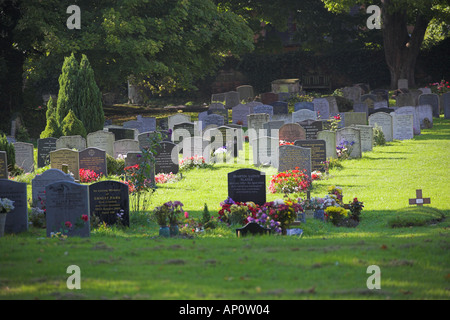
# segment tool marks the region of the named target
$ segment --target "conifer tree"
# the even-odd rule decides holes
[[[73,53],[72,53],[70,57],[66,57],[62,68],[62,72],[59,78],[59,90],[57,104],[57,112],[56,119],[60,126],[63,120],[68,113],[70,109],[74,108],[77,103],[78,97],[78,82],[79,66],[77,61]]]

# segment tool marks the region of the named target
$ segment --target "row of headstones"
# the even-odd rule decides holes
[[[109,225],[115,224],[119,222],[124,225],[129,226],[129,197],[127,184],[116,181],[101,181],[88,186],[75,183],[73,177],[57,169],[48,169],[39,180],[33,180],[33,198],[37,204],[43,203],[40,207],[45,206],[45,212],[47,235],[65,230],[69,236],[89,237],[90,233],[90,220],[92,216],[97,216],[101,222],[105,222]],[[28,231],[28,219],[27,184],[0,178],[0,195],[14,201],[15,209],[6,215],[5,233],[17,233]],[[82,220],[82,215],[86,215],[90,219],[86,221]],[[65,223],[70,221],[71,227]],[[119,220],[118,213],[122,214]]]

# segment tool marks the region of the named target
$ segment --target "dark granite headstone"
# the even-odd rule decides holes
[[[288,103],[283,101],[277,101],[270,104],[273,108],[273,115],[283,115],[288,114]]]
[[[317,139],[317,136],[318,132],[323,130],[323,122],[321,121],[307,120],[300,122],[299,123],[304,130],[305,128],[306,134],[306,140],[312,140]]]
[[[91,147],[79,152],[79,169],[82,169],[94,171],[97,174],[105,176],[107,175],[107,170],[106,151],[97,148]]]
[[[436,94],[423,94],[419,96],[419,105],[431,105],[433,110],[433,117],[438,118],[439,118],[440,114],[439,96]]]
[[[442,98],[442,102],[444,111],[444,118],[446,119],[450,119],[450,92],[443,94],[441,98]]]
[[[46,187],[46,216],[47,238],[53,233],[61,232],[69,236],[90,237],[90,211],[88,186],[66,181],[59,181],[47,186]],[[89,220],[85,222],[81,219],[83,215],[87,215]]]
[[[251,169],[241,169],[228,173],[228,196],[236,202],[253,202],[258,205],[263,205],[266,201],[266,178],[265,173],[257,170]]]
[[[294,145],[299,146],[305,148],[310,148],[311,150],[311,171],[318,171],[324,168],[322,162],[326,161],[326,144],[325,140],[297,140]]]
[[[195,132],[194,123],[186,122],[182,123],[174,124],[173,129],[173,133],[172,135],[174,143],[178,144],[182,142],[183,138],[191,137],[195,136]]]
[[[58,181],[69,181],[74,182],[74,178],[69,174],[67,174],[62,171],[58,169],[49,169],[42,173],[37,175],[32,181],[32,200],[37,207],[42,208],[45,204],[46,197],[45,194],[45,188],[46,186]]]
[[[156,160],[155,165],[155,172],[158,173],[166,173],[166,174],[170,173],[177,174],[179,170],[178,155],[178,151],[177,147],[174,143],[168,142],[161,142],[160,145],[155,148],[156,153],[155,160]]]
[[[271,233],[271,229],[262,227],[262,226],[255,222],[251,222],[241,228],[236,229],[236,236],[239,237],[243,237],[249,234],[252,235],[268,235]]]
[[[6,217],[5,233],[18,233],[23,232],[28,230],[28,213],[27,190],[27,184],[25,183],[17,182],[5,179],[0,179],[0,198],[7,198],[14,201],[14,209],[9,212]]]
[[[56,140],[58,139],[51,137],[47,138],[37,140],[37,151],[38,153],[37,158],[37,162],[38,168],[40,168],[50,164],[50,152],[56,150]]]
[[[114,133],[115,141],[129,139],[133,140],[135,137],[135,131],[134,129],[130,129],[117,127],[108,127],[108,131]]]
[[[92,217],[97,216],[100,220],[108,225],[116,224],[120,217],[120,223],[126,226],[129,226],[129,197],[128,186],[122,182],[114,181],[103,181],[94,183],[89,186],[89,193],[90,213]]]

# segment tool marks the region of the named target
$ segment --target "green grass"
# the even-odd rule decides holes
[[[448,220],[450,209],[448,178],[450,139],[450,120],[436,119],[432,130],[423,130],[422,135],[410,141],[396,141],[363,154],[363,159],[344,161],[344,169],[331,171],[332,178],[315,182],[312,196],[324,196],[329,185],[342,186],[344,193],[344,201],[348,203],[356,196],[365,205],[359,226],[355,228],[343,228],[313,220],[301,226],[304,231],[303,237],[266,236],[251,238],[235,238],[233,229],[224,229],[192,239],[182,238],[164,239],[158,238],[158,227],[149,221],[146,212],[132,215],[130,229],[108,228],[94,230],[88,239],[71,238],[63,241],[45,237],[45,230],[30,228],[29,232],[0,238],[0,299],[213,299],[217,300],[328,299],[450,299],[450,224]],[[150,199],[149,209],[171,199],[183,202],[191,215],[200,216],[204,203],[208,204],[211,214],[215,215],[222,201],[227,197],[227,173],[240,168],[253,167],[247,164],[219,164],[210,169],[188,171],[180,182],[160,186]],[[68,291],[66,268],[71,265],[78,265],[81,269],[81,290]],[[367,267],[377,264],[381,270],[381,290],[369,290],[365,284],[368,278]],[[422,189],[424,197],[431,197],[431,204],[422,208],[408,205],[408,200],[415,197],[415,189]],[[267,182],[276,170],[267,168]],[[268,201],[282,196],[267,194]],[[437,222],[443,216],[447,219]]]

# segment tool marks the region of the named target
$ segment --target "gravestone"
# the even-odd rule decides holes
[[[174,130],[174,126],[178,124],[189,123],[191,123],[191,117],[187,115],[179,113],[168,117],[168,129],[175,131]]]
[[[366,113],[362,112],[348,112],[344,113],[344,119],[343,124],[344,122],[344,127],[349,127],[353,125],[367,125],[367,117]]]
[[[0,151],[0,179],[8,179],[8,168],[7,159],[7,155],[5,151]]]
[[[297,123],[300,124],[303,129],[304,127],[306,134],[306,140],[313,140],[317,139],[317,135],[319,131],[323,130],[323,122],[321,121],[307,120]]]
[[[50,152],[56,150],[56,142],[57,138],[49,137],[50,138],[38,139],[37,142],[37,164],[38,168],[41,168],[46,166],[50,164],[50,157],[49,159]]]
[[[52,169],[57,169],[62,170],[62,165],[68,165],[68,171],[72,173],[75,180],[79,181],[79,152],[74,150],[68,149],[59,149],[54,151],[50,152],[50,165]]]
[[[144,132],[144,123],[141,121],[134,120],[130,120],[123,123],[123,128],[130,129],[134,129],[138,131],[138,133],[140,133]]]
[[[86,146],[86,139],[79,135],[74,135],[76,136],[63,136],[56,140],[56,149],[66,149],[64,148],[71,149],[75,149],[79,151],[85,150]]]
[[[271,229],[269,228],[265,228],[257,223],[255,222],[249,222],[251,223],[247,223],[244,227],[236,229],[236,236],[239,237],[244,237],[250,234],[251,235],[270,235],[271,231]]]
[[[304,101],[305,102],[299,102],[295,103],[294,108],[294,112],[297,111],[305,109],[309,110],[314,111],[314,104],[312,102],[308,102]]]
[[[256,114],[268,114],[269,116],[269,120],[272,118],[273,114],[273,107],[270,105],[258,105],[253,108],[253,113]]]
[[[157,129],[160,129],[157,131],[169,130],[168,118],[166,117],[162,118],[157,119]]]
[[[418,116],[419,120],[420,126],[421,129],[425,129],[432,128],[433,126],[433,110],[431,105],[420,105],[416,107],[417,118]]]
[[[217,102],[225,104],[225,93],[214,93],[216,94],[212,94],[211,98],[211,102]]]
[[[377,96],[377,100],[375,101],[383,101],[381,100],[389,101],[389,91],[384,89],[376,89],[371,91],[371,94],[373,94]]]
[[[284,115],[288,114],[288,103],[283,101],[277,101],[270,104],[273,108],[273,115]]]
[[[392,116],[390,114],[382,112],[378,112],[371,115],[369,117],[368,121],[370,126],[371,126],[375,127],[376,125],[381,128],[381,129],[384,134],[386,142],[393,141],[393,138]]]
[[[163,173],[167,174],[171,173],[176,174],[179,172],[178,151],[177,147],[174,143],[166,142],[161,142],[155,149],[156,153],[155,160],[155,173]]]
[[[368,107],[369,108],[374,108],[376,103],[378,102],[378,98],[376,95],[372,94],[366,94],[361,96],[360,101],[361,103],[365,103]]]
[[[362,156],[361,145],[361,139],[360,130],[355,128],[352,128],[348,127],[350,128],[346,128],[338,129],[336,132],[336,139],[337,145],[338,145],[344,141],[346,141],[350,143],[354,142],[350,155],[351,158],[361,158]]]
[[[232,108],[232,123],[235,124],[242,125],[243,127],[247,127],[248,125],[247,120],[247,116],[251,114],[251,109],[250,107],[245,105],[239,104]]]
[[[418,91],[419,89],[422,93],[423,94],[430,94],[432,93],[431,88],[419,88]]]
[[[186,138],[196,136],[195,132],[196,132],[195,128],[195,124],[190,122],[184,122],[182,123],[178,123],[173,126],[172,138],[174,143],[176,144],[181,143],[184,138]]]
[[[235,171],[228,173],[228,196],[236,202],[253,202],[258,205],[262,205],[266,203],[266,178],[265,173],[254,169],[240,169]]]
[[[396,100],[396,105],[397,107],[410,106],[415,106],[416,104],[414,96],[410,93],[403,93],[405,94],[401,94],[397,95]]]
[[[356,86],[352,87],[346,87],[342,88],[343,97],[353,102],[353,103],[357,103],[361,101],[361,99],[362,91],[360,87]]]
[[[204,130],[207,126],[212,125],[221,126],[225,124],[225,120],[224,116],[217,114],[210,114],[208,115],[202,119],[202,130]],[[224,111],[228,112],[227,110]]]
[[[103,150],[109,155],[113,157],[114,157],[114,144],[115,138],[114,133],[101,130],[87,134],[87,147],[89,148],[94,147]]]
[[[439,97],[437,94],[423,94],[419,96],[419,105],[431,105],[433,110],[433,117],[438,118],[439,118],[440,114]]]
[[[332,158],[334,159],[337,158],[336,143],[336,131],[322,130],[317,133],[317,140],[324,140],[326,143],[326,155],[327,159]]]
[[[135,130],[133,129],[129,129],[121,127],[115,126],[109,126],[105,128],[110,132],[114,134],[115,141],[124,140],[134,140],[135,138]]]
[[[442,103],[444,111],[444,118],[446,119],[450,119],[450,92],[449,92],[442,95]]]
[[[23,169],[25,173],[30,173],[34,171],[34,148],[33,144],[21,142],[16,142],[15,144],[14,142],[15,154],[15,161],[17,166]]]
[[[14,209],[9,212],[6,216],[5,227],[5,233],[14,233],[14,234],[27,231],[28,229],[28,218],[27,185],[26,183],[18,182],[5,179],[0,180],[0,198],[7,198],[14,202]]]
[[[279,147],[279,153],[278,172],[281,172],[289,170],[294,170],[297,168],[302,171],[310,177],[311,177],[311,149],[293,145],[284,145]]]
[[[118,223],[118,221],[125,226],[129,226],[129,195],[128,186],[122,182],[114,181],[102,181],[94,183],[89,186],[89,194],[90,214],[91,218],[95,216],[99,218],[101,222],[104,222],[108,225],[113,225]],[[121,214],[120,221],[118,214]]]
[[[395,112],[395,108],[399,109],[397,108],[399,107],[395,107],[393,108],[383,108],[373,109],[369,109],[369,116],[376,113],[380,113],[381,112],[391,114],[389,113]]]
[[[66,181],[59,181],[46,186],[45,190],[46,194],[46,219],[47,237],[50,237],[52,233],[60,232],[69,236],[90,237],[90,212],[88,186]],[[81,219],[83,215],[87,215],[89,218],[86,222]],[[64,226],[68,221],[73,225],[69,228]],[[66,232],[62,232],[66,228],[67,228]]]
[[[50,169],[45,171],[41,174],[36,175],[34,179],[32,179],[32,200],[36,207],[41,208],[45,205],[46,196],[45,191],[46,186],[58,181],[67,181],[74,182],[74,178],[69,174],[65,173],[59,169]]]
[[[293,145],[297,146],[311,149],[311,171],[318,171],[323,169],[323,164],[326,160],[326,144],[325,140],[297,140]]]
[[[409,89],[408,80],[406,79],[399,79],[398,82],[398,89]]]
[[[363,102],[359,102],[361,103],[355,103],[353,106],[353,111],[356,113],[365,113],[366,115],[366,121],[369,114],[369,109],[367,104]]]
[[[373,149],[374,140],[373,131],[373,127],[368,125],[351,125],[354,127],[360,130],[361,146],[361,152],[365,152],[372,151]]]
[[[114,143],[114,158],[116,159],[120,157],[121,156],[119,155],[124,156],[129,152],[139,152],[140,150],[139,142],[137,140],[131,139],[125,139],[121,140],[116,140]]]
[[[171,140],[166,138],[164,133],[159,131],[154,131],[152,132],[145,132],[138,135],[137,139],[139,146],[140,149],[149,148],[153,144],[159,143],[159,142],[163,141],[167,141],[171,142]]]
[[[132,152],[128,152],[125,161],[125,167],[139,165],[139,166],[143,164],[145,160],[142,152],[138,152],[134,151]],[[150,172],[145,177],[146,180],[150,181],[150,183],[153,187],[155,184],[155,167],[154,163],[150,160],[146,160],[147,162],[150,166]]]
[[[261,94],[261,102],[265,105],[269,105],[274,102],[278,101],[278,94],[272,92],[269,92]]]
[[[328,100],[324,98],[315,98],[313,101],[314,106],[314,110],[319,118],[322,119],[329,119],[330,115],[330,106]]]
[[[421,134],[420,125],[420,121],[417,115],[416,107],[408,106],[409,107],[404,107],[398,108],[395,112],[395,114],[409,114],[413,115],[413,120],[414,126],[413,124],[414,131],[414,135],[419,135]]]
[[[374,103],[374,109],[382,109],[382,108],[384,109],[389,108],[388,101],[382,100],[384,101],[378,101]]]
[[[229,120],[228,119],[228,110],[221,104],[212,104],[206,112],[206,115],[201,115],[201,117],[199,113],[199,117],[198,121],[203,121],[207,120],[208,115],[217,115],[222,117],[221,121],[216,119],[221,119],[219,118],[211,118],[216,120],[210,120],[213,123],[218,121],[222,123],[219,125],[227,124]],[[203,125],[202,129],[204,129],[205,125]]]
[[[294,143],[297,140],[305,140],[306,138],[306,133],[305,129],[300,126],[299,124],[295,123],[287,123],[289,124],[284,124],[279,130],[279,140],[281,140]]]
[[[328,101],[329,107],[330,116],[331,115],[338,114],[339,112],[339,110],[336,97],[332,96],[329,96],[324,98]]]
[[[225,106],[227,109],[231,109],[236,106],[240,104],[241,102],[240,96],[239,92],[235,91],[231,91],[226,93],[225,94]]]
[[[154,117],[143,117],[140,115],[137,116],[137,121],[143,122],[142,123],[142,130],[140,133],[144,132],[155,131],[156,131],[157,124],[156,123],[156,118]]]
[[[237,87],[236,90],[239,94],[240,98],[240,100],[249,101],[253,101],[254,97],[255,97],[253,87],[250,85],[244,85]]]
[[[210,146],[209,148],[210,141],[206,140],[199,136],[195,137],[192,137],[184,139],[183,140],[182,145],[183,155],[183,159],[185,158],[197,156],[204,157],[206,163],[207,162],[208,164],[210,157]]]
[[[317,115],[315,111],[312,111],[308,109],[301,109],[301,110],[293,112],[292,115],[292,122],[295,123],[301,122],[307,120],[317,120]]]
[[[406,140],[413,139],[414,137],[414,130],[413,126],[414,122],[414,116],[411,114],[399,114],[395,113],[392,115],[393,123],[393,139],[398,140]]]
[[[256,166],[271,166],[278,169],[279,149],[279,139],[275,138],[264,136],[256,138],[252,141],[253,153],[253,164]]]
[[[107,176],[107,169],[106,152],[98,148],[91,147],[79,152],[79,169],[91,170],[92,171],[99,175]]]
[[[261,113],[257,114],[251,114],[247,116],[248,129],[247,132],[249,139],[250,142],[263,134],[263,124],[269,122],[270,118],[269,114]]]
[[[270,137],[279,138],[279,130],[285,123],[284,121],[280,120],[276,120],[274,121],[270,121],[266,123],[263,124],[263,127],[265,134],[266,135]]]

